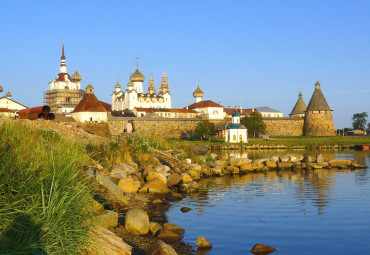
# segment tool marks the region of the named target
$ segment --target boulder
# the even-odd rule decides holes
[[[319,163],[323,163],[324,161],[323,155],[321,154],[317,154],[316,157],[316,161],[314,162]]]
[[[218,166],[222,168],[226,167],[228,163],[226,162],[228,161],[221,160],[217,160],[215,161],[210,165],[214,166]]]
[[[195,146],[191,146],[189,147],[189,151],[191,154],[198,155],[205,155],[208,151],[208,146],[206,145],[193,145]]]
[[[126,193],[136,193],[138,191],[139,187],[134,181],[132,177],[130,176],[129,176],[122,179],[118,182],[118,186]]]
[[[279,157],[280,162],[289,162],[290,161],[290,157],[288,155],[284,155]]]
[[[183,192],[189,194],[195,192],[199,190],[199,186],[197,182],[191,181],[193,182],[187,182],[182,184],[180,188],[181,192]]]
[[[155,243],[150,246],[150,249],[149,249],[147,254],[150,255],[177,255],[176,251],[170,245],[166,243],[161,240],[157,240]]]
[[[181,227],[171,223],[165,223],[163,226],[164,229],[173,231],[181,234],[185,233],[185,230]]]
[[[166,173],[170,171],[170,167],[166,165],[160,165],[156,167],[155,167],[154,171],[160,173]]]
[[[253,171],[254,169],[252,164],[250,163],[246,163],[248,164],[245,164],[240,167],[240,171],[242,172],[246,172]]]
[[[156,178],[158,178],[163,181],[163,182],[167,184],[167,178],[165,174],[160,172],[150,171],[146,176],[146,181],[148,182]]]
[[[205,176],[212,176],[211,170],[206,166],[202,166],[201,173],[202,174]]]
[[[149,228],[151,233],[152,233],[153,236],[160,230],[164,229],[163,228],[159,223],[155,222],[150,222]]]
[[[131,255],[132,247],[124,242],[121,238],[117,236],[112,232],[100,226],[96,226],[90,233],[90,239],[95,241],[89,247],[86,251],[82,252],[82,254],[93,255],[107,255],[105,254],[114,255]]]
[[[315,158],[311,155],[304,155],[303,158],[302,162],[307,163],[314,162],[315,160]]]
[[[199,180],[200,178],[200,172],[199,172],[195,170],[191,169],[186,172],[193,180]]]
[[[191,177],[190,178],[189,174],[185,173],[182,173],[181,176],[181,180],[183,183],[192,182],[193,181]]]
[[[167,194],[169,191],[166,183],[164,183],[161,179],[157,178],[154,179],[146,183],[140,188],[139,192],[142,193],[161,194]]]
[[[245,164],[251,163],[252,161],[252,160],[245,158],[236,158],[235,161],[235,166],[240,167]]]
[[[197,159],[197,161],[201,163],[205,163],[206,161],[206,157],[204,156],[198,156]]]
[[[224,173],[227,174],[238,174],[239,172],[239,168],[235,166],[228,166],[224,169]]]
[[[189,170],[193,170],[199,173],[200,171],[201,173],[201,166],[197,164],[191,164],[188,169]]]
[[[116,196],[118,197],[122,197],[124,196],[124,192],[123,191],[119,186],[115,184],[108,178],[104,178],[100,180],[100,184],[105,187],[108,191],[112,193]]]
[[[181,212],[186,213],[190,211],[192,209],[188,207],[182,207],[180,210]]]
[[[121,163],[120,167],[128,174],[126,175],[130,175],[133,174],[137,172],[138,166],[137,164],[133,162],[131,167],[131,165],[126,165],[128,164]]]
[[[110,173],[111,171],[112,175],[117,177],[121,179],[126,177],[128,175],[126,171],[122,168],[116,165],[112,165],[111,170],[110,168]]]
[[[217,154],[213,153],[212,154],[211,152],[210,157],[215,160],[218,156]]]
[[[200,248],[212,248],[212,244],[205,238],[203,236],[199,236],[196,242],[197,247]]]
[[[236,166],[237,159],[233,156],[230,156],[227,161],[228,165],[231,166]]]
[[[263,169],[265,165],[264,164],[260,162],[254,161],[252,164],[252,168],[255,170],[259,170]]]
[[[98,225],[105,228],[113,227],[113,228],[117,227],[118,223],[118,213],[114,211],[106,210],[106,213],[98,216],[96,217]]]
[[[218,176],[222,174],[222,171],[220,167],[218,166],[211,168],[210,171],[212,175],[217,175]]]
[[[150,228],[148,227],[150,226],[149,219],[147,212],[141,209],[131,209],[127,211],[125,219],[125,229],[135,235],[144,235],[148,233]]]
[[[266,167],[270,168],[268,169],[273,169],[277,168],[277,164],[276,161],[273,161],[269,160],[265,162]]]
[[[181,234],[177,232],[171,231],[173,230],[164,229],[163,230],[159,230],[158,238],[164,240],[181,240],[183,238]]]
[[[278,162],[279,160],[279,156],[274,155],[270,157],[270,161]]]
[[[95,216],[96,215],[100,215],[106,213],[104,208],[102,204],[93,199],[92,202],[92,204],[96,212]]]
[[[173,174],[172,174],[168,177],[167,181],[167,185],[168,187],[175,186],[181,181],[181,176],[179,174],[175,173]]]
[[[283,169],[286,168],[284,169],[288,168],[292,168],[293,164],[294,163],[288,162],[280,162],[277,164],[279,169]]]
[[[297,155],[292,154],[288,154],[289,158],[289,161],[295,163],[293,162],[298,162],[299,161],[299,157],[298,159]]]
[[[251,251],[253,254],[257,254],[261,253],[264,254],[268,254],[276,250],[275,248],[268,246],[260,244],[256,244],[251,250]]]
[[[344,168],[349,167],[352,163],[352,161],[350,160],[331,160],[328,162],[331,167],[340,167]]]

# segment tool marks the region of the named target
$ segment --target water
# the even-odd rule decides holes
[[[195,247],[197,236],[202,235],[212,243],[213,247],[208,254],[249,254],[252,247],[259,243],[271,246],[277,249],[273,254],[370,254],[370,187],[369,182],[370,178],[369,169],[358,171],[342,170],[290,171],[272,171],[263,173],[202,179],[200,192],[173,204],[168,212],[169,222],[179,225],[187,230],[183,239]],[[370,166],[370,153],[362,152],[326,153],[325,158],[355,159],[360,163]],[[180,208],[185,206],[193,209],[187,213],[181,213]]]

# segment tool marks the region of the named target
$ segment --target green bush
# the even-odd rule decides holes
[[[91,222],[93,221],[93,210],[91,200],[90,188],[82,178],[80,172],[88,163],[89,159],[78,144],[64,139],[56,132],[51,130],[39,130],[15,121],[8,121],[0,124],[0,250],[0,254],[79,254],[85,246],[89,244],[88,236]]]

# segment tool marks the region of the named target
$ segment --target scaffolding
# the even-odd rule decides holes
[[[73,108],[77,106],[77,105],[84,96],[86,92],[84,90],[68,89],[55,89],[53,90],[49,90],[44,92],[44,96],[43,98],[44,104],[48,105],[50,108],[52,113],[63,113],[62,110],[63,107]]]

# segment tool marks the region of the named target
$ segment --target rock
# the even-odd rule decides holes
[[[268,254],[276,250],[275,248],[267,246],[261,244],[257,244],[252,248],[251,252],[254,254],[262,253],[264,254]]]
[[[211,152],[210,157],[215,160],[218,156],[217,154],[213,153],[212,154]]]
[[[277,168],[277,166],[276,161],[268,160],[270,161],[266,161],[265,163],[266,167],[270,168],[268,169],[273,169]]]
[[[288,154],[289,158],[289,161],[293,163],[298,161],[299,160],[297,156],[297,155],[292,154]]]
[[[279,156],[274,155],[270,157],[270,161],[276,162],[275,163],[279,161]]]
[[[160,230],[164,229],[163,228],[159,223],[155,222],[150,222],[149,227],[150,230],[153,236]]]
[[[159,165],[161,166],[157,166],[154,170],[155,172],[162,173],[168,173],[166,172],[170,171],[170,167],[166,165]]]
[[[230,156],[227,161],[228,165],[231,166],[236,166],[236,158],[234,156]]]
[[[164,229],[163,230],[159,230],[158,238],[160,239],[167,240],[181,240],[183,238],[181,234],[177,232],[171,231],[173,230]]]
[[[321,154],[317,154],[316,157],[316,163],[323,163],[324,161],[323,155]]]
[[[200,173],[201,171],[201,166],[197,164],[191,164],[188,169],[188,170],[192,170],[197,172]]]
[[[188,158],[184,160],[186,161],[185,162],[189,164],[193,163],[192,162],[192,160]]]
[[[210,169],[206,166],[202,166],[201,173],[202,174],[204,175],[202,176],[212,176],[212,173]]]
[[[161,179],[157,178],[154,179],[146,183],[140,188],[139,193],[143,193],[160,194],[167,194],[169,191],[166,183],[164,183]]]
[[[204,163],[206,162],[206,157],[204,156],[198,156],[197,160],[199,161],[197,162]]]
[[[212,248],[212,244],[206,239],[202,236],[199,236],[196,242],[197,247],[200,248]]]
[[[147,212],[141,209],[131,209],[127,211],[125,219],[125,229],[135,235],[144,235],[148,233],[150,224],[149,223],[149,218]]]
[[[254,161],[252,164],[252,168],[255,170],[260,170],[264,168],[264,164],[260,162]]]
[[[181,180],[181,176],[179,174],[175,173],[173,174],[172,174],[168,177],[167,182],[167,186],[169,187],[178,185]]]
[[[293,164],[294,163],[286,162],[280,162],[277,164],[279,169],[290,168],[292,168]]]
[[[167,179],[166,175],[160,172],[150,171],[152,172],[149,172],[146,176],[146,181],[148,182],[156,178],[158,178],[162,180],[163,182],[167,184]]]
[[[189,151],[191,154],[198,155],[205,155],[208,151],[208,146],[206,145],[193,145],[195,146],[191,146],[189,147]]]
[[[192,209],[188,207],[182,207],[180,210],[181,212],[186,213],[190,211]]]
[[[124,242],[121,238],[117,236],[112,232],[102,227],[96,226],[90,233],[89,239],[94,240],[89,248],[81,254],[94,255],[107,255],[105,254],[114,255],[131,255],[132,247]]]
[[[226,167],[228,163],[226,162],[228,161],[221,160],[217,160],[215,161],[211,164],[213,167],[218,166],[222,168]]]
[[[191,181],[193,182],[187,182],[182,184],[180,188],[181,191],[188,194],[195,192],[199,190],[199,186],[197,182]]]
[[[100,215],[96,217],[97,219],[97,224],[102,227],[106,228],[113,227],[113,228],[117,227],[118,223],[118,213],[114,211],[107,210],[105,214]]]
[[[242,172],[246,172],[253,171],[254,169],[252,164],[250,163],[246,163],[248,164],[245,164],[240,167],[240,171]]]
[[[234,172],[240,173],[239,172],[239,168],[235,166],[228,166],[224,169],[224,173],[227,174],[234,174]]]
[[[176,192],[172,191],[170,191],[170,196],[177,199],[182,199],[183,196],[180,194]]]
[[[158,198],[152,201],[153,204],[157,204],[162,203],[162,200]]]
[[[95,173],[93,169],[92,168],[88,168],[85,172],[87,176],[94,177],[95,179]]]
[[[122,192],[129,193],[136,193],[138,191],[139,185],[138,187],[136,183],[135,185],[133,178],[130,176],[129,176],[122,179],[118,182],[118,186],[124,191]]]
[[[242,165],[247,164],[252,162],[252,160],[245,158],[236,158],[235,160],[235,164],[237,167],[241,167]]]
[[[181,180],[183,183],[192,182],[193,181],[191,177],[190,178],[189,174],[185,173],[182,173],[181,176]]]
[[[96,211],[96,215],[100,215],[106,213],[104,208],[102,204],[93,199],[92,202],[92,204],[94,208]]]
[[[116,196],[118,197],[122,197],[124,196],[124,192],[123,191],[119,186],[115,184],[108,178],[102,178],[104,179],[100,180],[100,184],[105,187],[105,188]]]
[[[313,156],[309,155],[304,155],[302,162],[307,163],[314,162],[315,160]]]
[[[331,167],[344,167],[342,168],[349,167],[352,163],[352,161],[350,160],[332,160],[328,161],[328,162]]]
[[[199,180],[200,178],[200,172],[190,169],[192,170],[188,170],[187,173],[193,180]]]
[[[138,165],[135,163],[133,161],[131,165],[130,165],[122,163],[121,163],[120,167],[128,174],[126,175],[131,175],[137,172]]]
[[[284,155],[279,157],[281,163],[282,162],[289,162],[290,158],[288,155]]]
[[[171,246],[167,244],[161,240],[157,240],[153,245],[151,245],[150,249],[149,249],[147,254],[150,255],[177,255],[176,251]]]
[[[211,168],[210,171],[212,175],[217,175],[218,176],[222,174],[222,171],[220,167],[218,166]]]
[[[165,223],[163,226],[164,229],[170,230],[181,234],[185,233],[185,230],[181,227],[171,223]]]
[[[266,163],[264,162],[271,160],[268,158],[262,158],[260,159],[256,159],[255,162],[264,163]]]
[[[133,201],[137,201],[145,203],[147,203],[151,201],[143,194],[136,194],[130,199]]]

